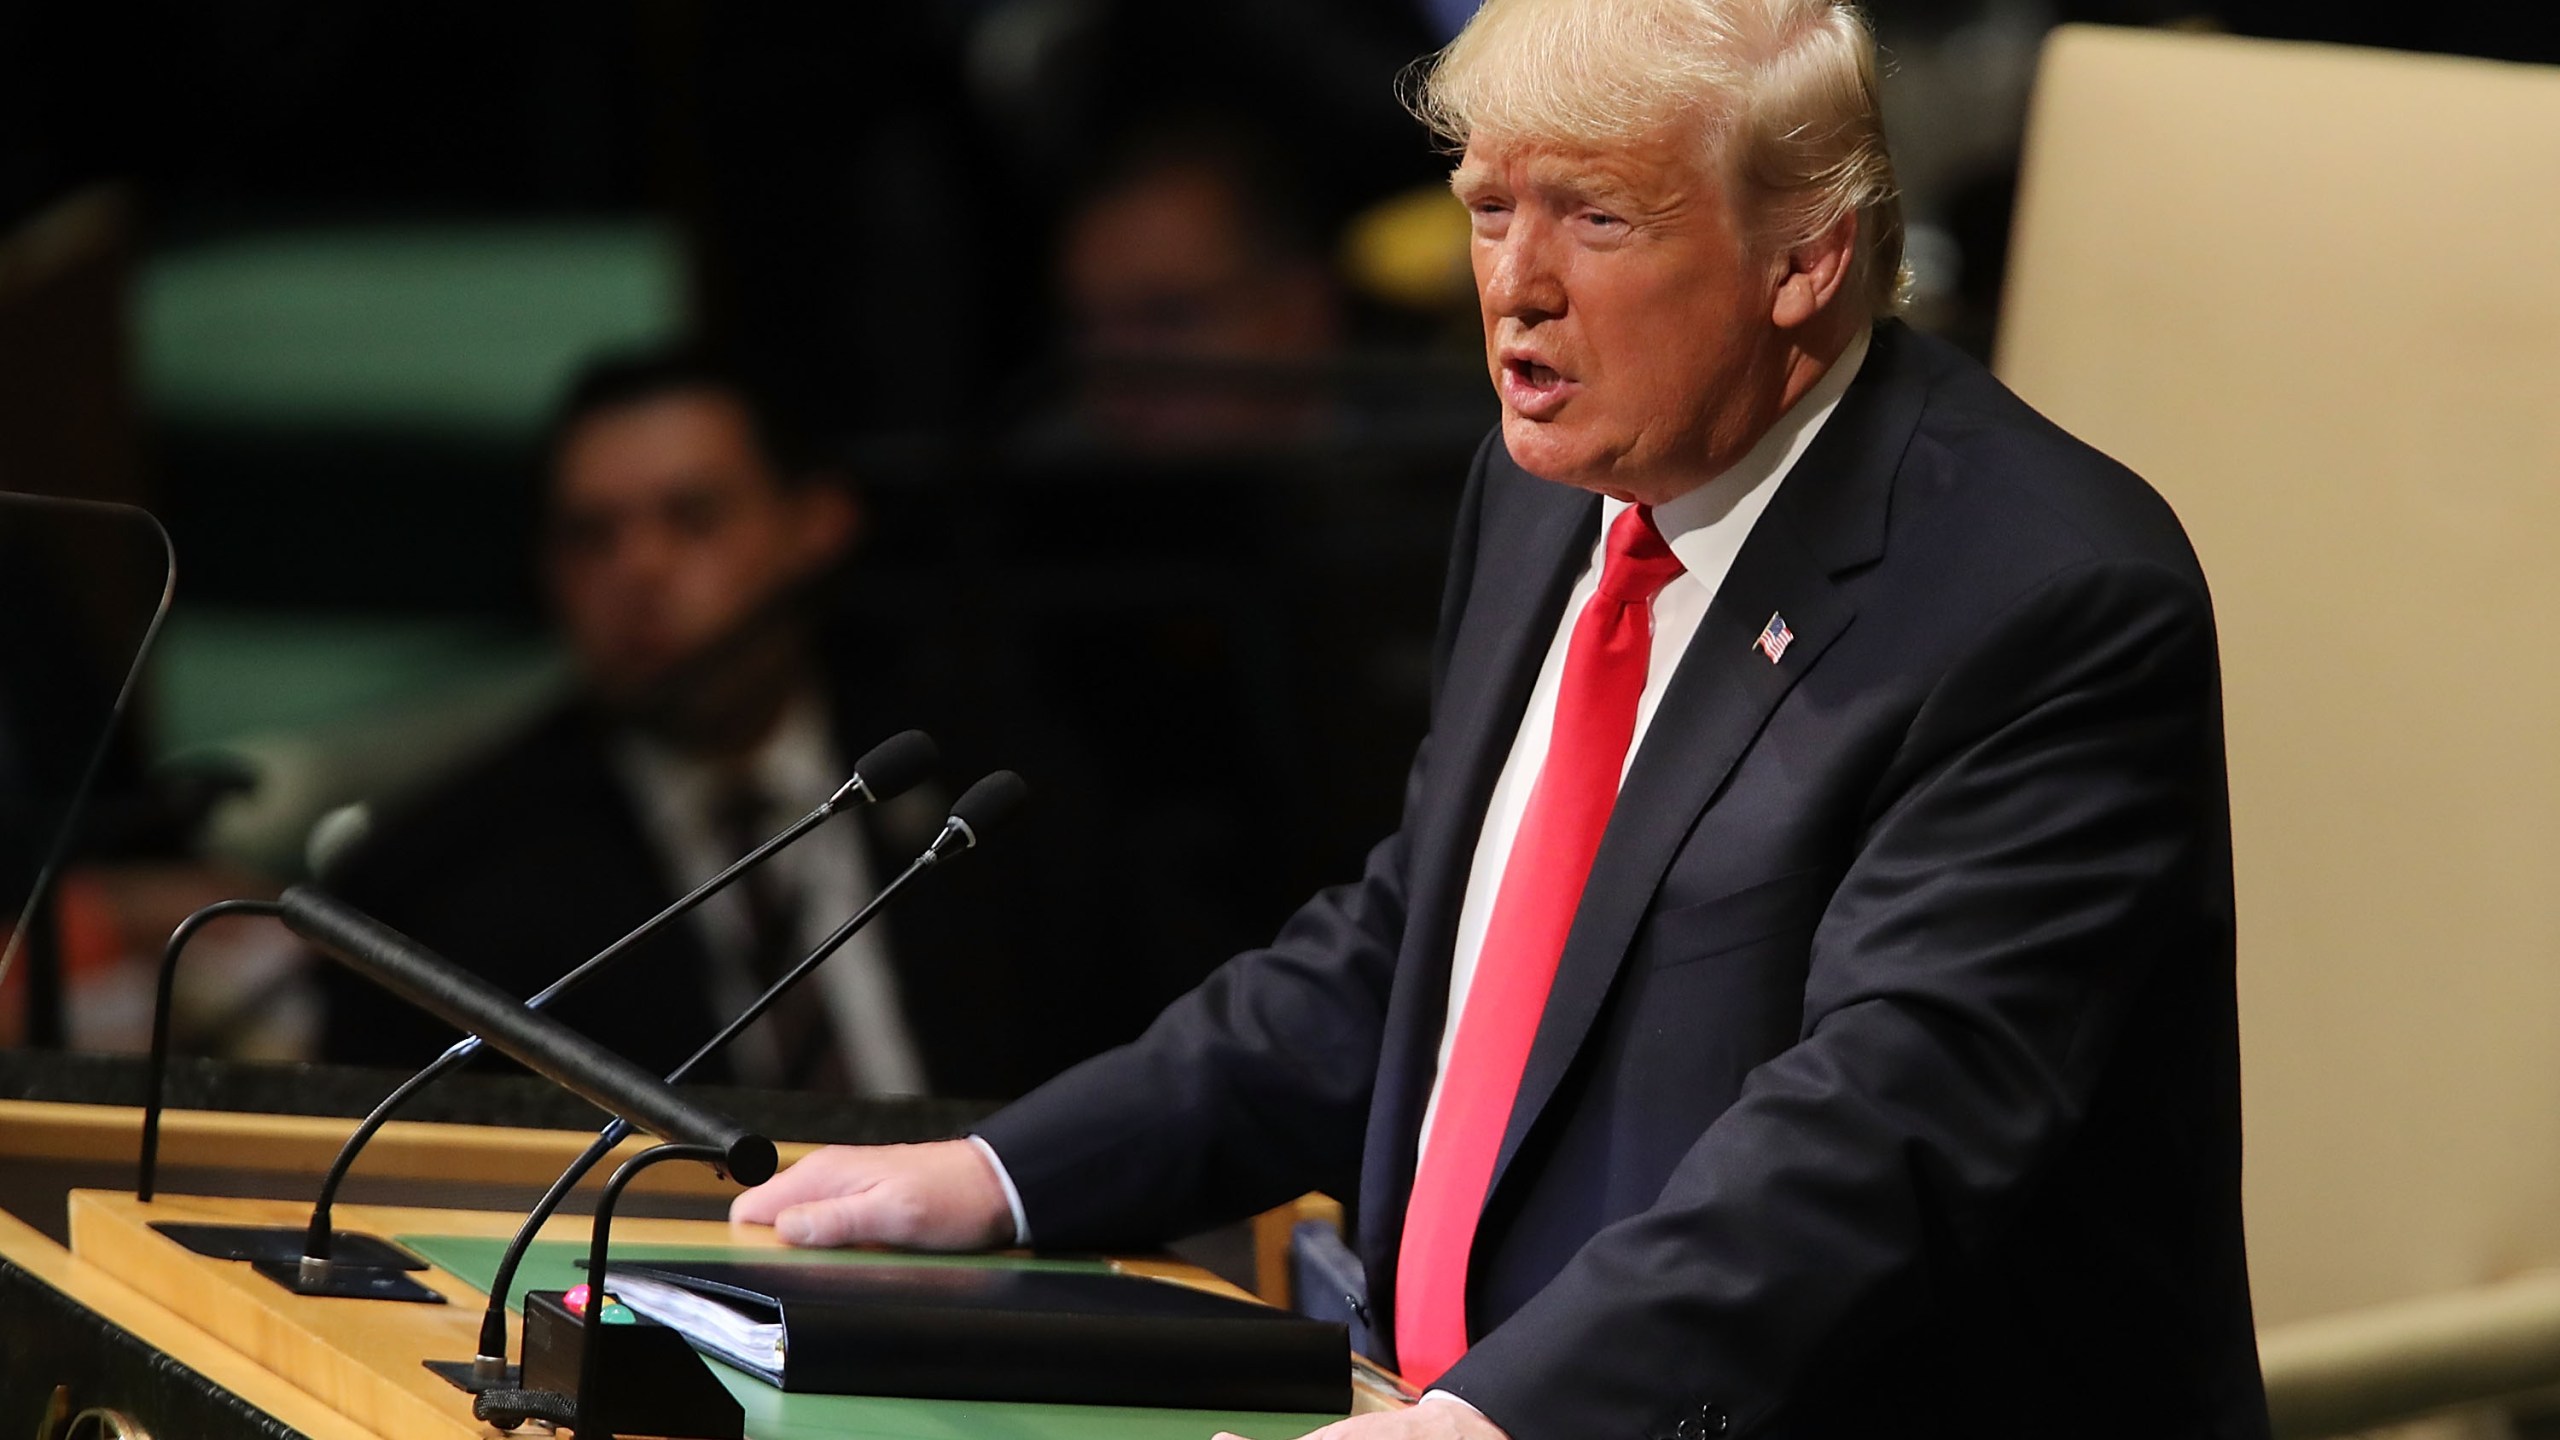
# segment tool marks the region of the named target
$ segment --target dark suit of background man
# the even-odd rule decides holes
[[[890,639],[827,624],[820,580],[848,551],[860,514],[847,487],[779,452],[749,396],[719,371],[680,353],[608,360],[576,383],[562,407],[551,448],[544,577],[581,681],[577,695],[461,773],[397,809],[327,879],[347,897],[518,994],[530,994],[835,791],[863,750],[909,725],[937,734],[954,764],[1020,764],[1041,781],[1052,771],[1014,754],[978,755],[968,724],[1005,708],[923,680]],[[1036,814],[968,863],[936,870],[701,1076],[860,1093],[1009,1097],[1090,1050],[1113,985],[1076,943],[1073,919],[1026,898],[1026,886],[1065,881],[1075,868],[1063,845],[1048,845]],[[656,1071],[676,1065],[936,835],[953,787],[938,783],[822,827],[559,1003],[555,1014]],[[455,1037],[358,981],[332,988],[327,1048],[334,1059],[421,1064]]]
[[[2230,879],[2214,630],[2204,579],[2172,514],[2139,480],[2041,420],[1967,359],[1892,322],[1900,241],[1866,32],[1830,0],[1491,0],[1438,63],[1420,107],[1455,142],[1501,428],[1471,474],[1448,574],[1431,733],[1411,772],[1402,824],[1355,882],[1309,901],[1267,948],[1234,959],[1130,1046],[1091,1060],[948,1145],[823,1152],[734,1207],[800,1243],[987,1244],[1128,1245],[1255,1210],[1313,1186],[1355,1196],[1374,1307],[1403,1367],[1441,1392],[1407,1412],[1342,1421],[1327,1440],[1420,1436],[1607,1437],[2264,1437],[2241,1233]],[[1605,825],[1573,856],[1574,817],[1596,797]],[[1634,743],[1594,741],[1632,694]]]

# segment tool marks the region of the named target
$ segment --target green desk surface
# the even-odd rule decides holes
[[[928,1400],[889,1397],[788,1394],[716,1361],[710,1367],[743,1404],[749,1440],[1205,1440],[1222,1429],[1256,1440],[1288,1440],[1341,1418],[1337,1415],[1242,1413],[1174,1409]],[[396,1238],[436,1265],[485,1289],[505,1246],[500,1240],[434,1235],[403,1235]],[[759,1252],[753,1258],[815,1264],[912,1263],[1032,1266],[1059,1269],[1099,1269],[1102,1262],[991,1257],[928,1257],[835,1251]],[[517,1289],[566,1289],[580,1281],[586,1248],[582,1242],[536,1242],[519,1270]],[[615,1246],[614,1259],[734,1260],[740,1253],[724,1246]]]

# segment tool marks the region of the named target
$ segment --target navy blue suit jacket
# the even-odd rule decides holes
[[[2173,514],[2138,478],[2058,431],[1955,351],[1886,323],[1854,385],[1753,530],[1673,678],[1628,774],[1565,950],[1481,1219],[1470,1271],[1471,1351],[1442,1380],[1522,1440],[1713,1436],[2264,1437],[2241,1233],[2230,867],[2215,638],[2205,581]],[[1432,730],[1411,772],[1402,824],[1354,883],[1316,897],[1266,949],[1239,956],[1130,1045],[1069,1072],[987,1124],[1043,1245],[1150,1241],[1318,1188],[1355,1195],[1374,1302],[1391,1334],[1397,1240],[1444,1016],[1455,920],[1480,820],[1570,587],[1597,534],[1597,497],[1527,476],[1489,441],[1469,481],[1446,588]],[[1778,664],[1752,646],[1774,612],[1796,635]]]

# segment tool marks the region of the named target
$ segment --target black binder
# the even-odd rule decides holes
[[[606,1287],[633,1310],[676,1329],[698,1348],[787,1391],[1341,1414],[1349,1410],[1350,1361],[1346,1327],[1166,1281],[1121,1273],[960,1265],[633,1261],[613,1265]],[[699,1299],[717,1300],[735,1315],[699,1311]],[[651,1281],[696,1297],[651,1292]]]

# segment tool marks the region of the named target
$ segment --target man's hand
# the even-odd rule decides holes
[[[1015,1228],[1002,1184],[983,1152],[967,1139],[898,1146],[830,1146],[815,1152],[768,1182],[738,1195],[730,1209],[731,1221],[772,1225],[785,1244],[815,1247],[866,1244],[925,1250],[971,1250],[1012,1243]]]
[[[1510,1440],[1506,1433],[1470,1405],[1447,1397],[1433,1396],[1401,1411],[1354,1416],[1310,1433],[1301,1440]],[[1215,1440],[1242,1440],[1224,1431]]]

